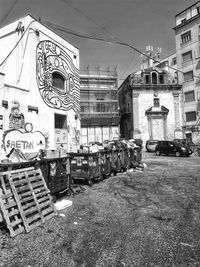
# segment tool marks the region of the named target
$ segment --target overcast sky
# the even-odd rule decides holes
[[[41,18],[41,21],[47,21],[67,28],[80,33],[102,39],[106,41],[115,40],[123,42],[135,47],[144,52],[146,45],[153,45],[154,48],[161,47],[162,51],[161,58],[162,58],[175,52],[175,41],[173,28],[175,25],[175,15],[198,1],[191,0],[0,0],[0,28],[18,18],[27,14],[31,14],[36,18]],[[62,36],[80,49],[80,68],[85,70],[89,63],[91,69],[95,68],[99,65],[103,70],[109,67],[113,68],[117,66],[118,74],[121,81],[127,77],[132,72],[140,69],[140,54],[129,48],[108,42],[86,39],[61,32],[57,32]]]

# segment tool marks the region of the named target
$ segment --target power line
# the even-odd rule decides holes
[[[84,37],[79,35],[79,37],[81,37],[96,40],[102,41],[109,42],[117,44],[120,44],[124,46],[127,46],[132,49],[144,56],[155,61],[155,59],[154,58],[147,55],[138,49],[133,46],[130,45],[126,43],[123,43],[120,39],[113,35],[113,33],[109,31],[104,27],[103,27],[97,23],[87,15],[79,9],[78,8],[73,6],[69,1],[65,0],[61,0],[70,6],[73,9],[86,18],[90,21],[97,26],[102,29],[110,35],[111,35],[112,40],[110,41],[106,41],[106,40],[102,38],[88,37]],[[184,72],[176,68],[174,68],[170,66],[167,67],[173,70],[183,74]],[[197,76],[193,75],[194,78],[200,78],[200,76]],[[162,62],[157,60],[157,63],[162,63]],[[128,69],[130,65],[129,65],[127,69]],[[115,42],[112,41],[115,40]]]
[[[68,2],[70,1],[64,0],[60,0],[62,1],[68,5],[73,9],[86,18],[91,22],[97,26],[98,27],[102,29],[110,35],[112,36],[112,38],[117,40],[118,38],[114,35],[104,27],[100,25],[95,21],[79,9],[76,7],[75,7],[70,3]]]
[[[36,21],[34,20],[30,22],[26,29],[23,33],[19,40],[18,41],[9,53],[5,58],[0,64],[0,67],[6,62],[9,57],[13,52],[25,35],[25,34],[29,29],[30,25]]]
[[[148,58],[153,60],[155,63],[155,58],[152,57],[146,54],[139,49],[134,46],[124,42],[119,41],[107,40],[103,38],[87,35],[83,33],[75,31],[71,29],[66,28],[66,27],[55,24],[47,21],[43,21],[44,23],[53,28],[65,33],[75,35],[75,36],[88,39],[93,40],[105,42],[128,47],[132,49],[142,55]],[[185,73],[181,70],[170,66],[167,67],[169,68],[180,73],[184,74]],[[156,63],[161,64],[162,62],[163,61],[156,60]],[[193,75],[193,78],[200,78],[200,76]]]

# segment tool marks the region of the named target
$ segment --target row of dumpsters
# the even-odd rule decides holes
[[[123,172],[129,169],[137,166],[141,163],[142,157],[141,148],[121,148],[116,150],[105,150],[94,153],[69,153],[65,155],[67,156],[56,158],[45,158],[38,160],[16,163],[10,163],[0,164],[0,170],[1,172],[23,168],[31,167],[40,168],[46,182],[48,188],[52,194],[56,194],[70,189],[72,185],[78,183],[80,184],[82,180],[91,186],[95,180],[102,180],[110,176],[114,176],[118,173]]]

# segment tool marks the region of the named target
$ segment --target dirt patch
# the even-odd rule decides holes
[[[60,214],[27,234],[22,234],[14,238],[10,238],[8,233],[0,231],[0,266],[21,266],[25,267],[46,266],[92,267],[109,266],[119,267],[150,266],[200,266],[200,180],[199,175],[200,171],[199,158],[194,157],[186,158],[167,157],[163,156],[157,157],[149,153],[144,155],[144,160],[147,165],[143,172],[130,171],[107,179],[102,182],[96,183],[91,188],[84,184],[85,191],[73,197],[67,197],[73,201],[72,206],[60,212]]]

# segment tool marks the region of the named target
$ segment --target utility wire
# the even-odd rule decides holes
[[[131,45],[124,43],[118,38],[116,36],[114,37],[113,33],[112,33],[105,28],[98,24],[92,19],[87,15],[79,9],[73,6],[69,1],[65,0],[60,0],[66,3],[68,5],[73,9],[86,18],[90,21],[97,26],[102,29],[110,35],[111,35],[112,39],[113,40],[109,41],[110,43],[120,44],[124,46],[127,46],[132,49],[144,56],[155,61],[155,59],[154,58],[147,55],[138,49]],[[174,68],[170,66],[168,66],[169,68],[174,70],[183,74],[184,72],[176,68]],[[88,39],[92,39],[95,38],[95,40],[100,40],[100,41],[109,42],[107,41],[104,39],[98,38],[96,39],[95,37],[91,37]],[[197,76],[193,75],[194,78],[200,78],[200,76]],[[156,60],[158,64],[159,63],[163,63],[160,61]],[[80,37],[87,38],[89,37],[78,36]],[[115,41],[115,42],[113,41],[114,39]]]
[[[15,1],[8,11],[6,15],[4,16],[0,22],[0,25],[5,21],[8,16],[14,8],[16,5],[18,0],[15,0]]]
[[[79,37],[88,39],[93,40],[105,42],[128,47],[132,49],[145,57],[151,59],[155,62],[155,58],[152,57],[146,54],[139,49],[134,46],[124,42],[111,40],[107,40],[103,38],[87,35],[83,33],[75,31],[71,29],[66,28],[66,27],[55,24],[47,21],[43,21],[45,24],[53,28],[62,32],[74,35]],[[167,67],[169,68],[180,73],[184,74],[185,73],[181,70],[170,66]],[[162,62],[163,61],[156,60],[156,63],[161,64]],[[200,78],[200,76],[193,75],[193,78]]]
[[[117,39],[115,40],[119,39],[115,36],[109,31],[104,27],[100,25],[95,21],[79,9],[73,6],[69,1],[65,0],[60,0],[62,1],[68,5],[73,9],[83,16],[98,27],[102,29],[106,32],[111,36],[112,36],[112,39]]]
[[[36,21],[34,20],[30,22],[26,29],[23,33],[22,35],[13,48],[5,58],[0,64],[0,67],[6,62],[9,57],[13,52],[25,35],[25,34],[29,29],[30,25]]]

